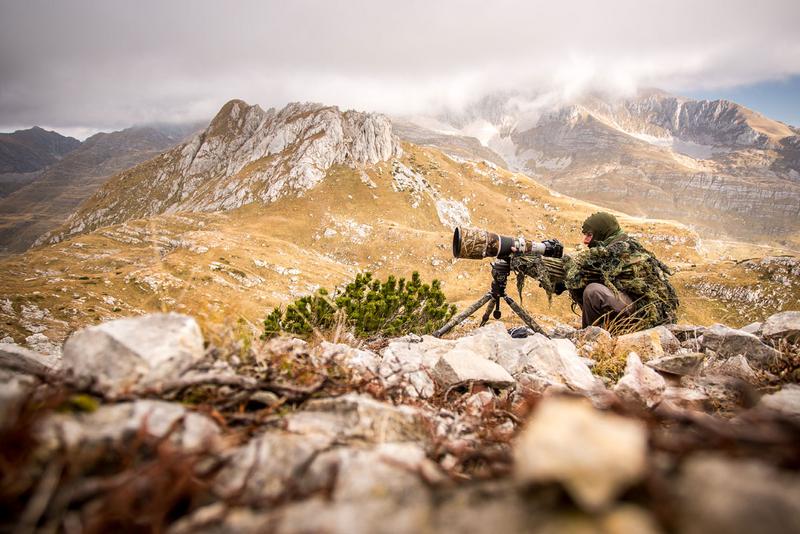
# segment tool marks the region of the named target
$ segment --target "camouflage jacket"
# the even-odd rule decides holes
[[[601,283],[614,290],[627,294],[634,301],[634,310],[632,317],[637,320],[637,330],[675,322],[679,303],[675,289],[668,280],[671,272],[667,266],[659,260],[634,238],[620,232],[599,245],[572,257],[564,257],[565,281],[566,289],[583,289],[590,283],[596,282]]]

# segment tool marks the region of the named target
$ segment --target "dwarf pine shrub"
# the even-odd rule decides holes
[[[322,288],[312,295],[305,296],[288,305],[285,309],[276,308],[265,318],[263,338],[269,338],[284,332],[303,337],[309,336],[313,331],[324,331],[332,328],[342,320],[356,336],[364,338],[376,336],[396,336],[410,333],[425,334],[432,332],[444,324],[455,312],[455,306],[448,304],[442,291],[439,280],[434,280],[429,284],[422,282],[419,273],[415,271],[409,281],[390,275],[385,282],[373,278],[371,272],[360,273],[342,290],[332,295]]]

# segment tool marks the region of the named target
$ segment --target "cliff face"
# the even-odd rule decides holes
[[[800,227],[800,139],[795,130],[729,101],[696,101],[653,91],[629,99],[611,100],[594,96],[561,106],[532,105],[512,96],[487,98],[459,115],[448,115],[439,118],[462,132],[474,131],[493,132],[482,140],[515,170],[525,173],[563,193],[647,217],[670,218],[689,223],[708,236],[728,236],[755,241],[768,238],[796,248],[800,242],[793,236]]]
[[[256,202],[269,203],[285,195],[303,193],[318,184],[334,165],[360,166],[375,164],[401,154],[399,143],[393,135],[389,120],[381,115],[346,111],[315,104],[291,104],[279,111],[272,109],[265,111],[256,105],[250,106],[239,100],[232,100],[223,107],[206,130],[174,149],[112,178],[70,218],[64,231],[49,240],[54,243],[67,235],[85,232],[101,226],[157,214],[184,211],[203,212],[232,209]]]

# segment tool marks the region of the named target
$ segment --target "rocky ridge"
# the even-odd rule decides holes
[[[747,240],[778,239],[797,248],[795,235],[800,214],[800,168],[798,162],[798,134],[791,128],[729,101],[698,101],[647,90],[632,98],[614,99],[593,95],[568,104],[552,106],[526,100],[517,95],[496,95],[485,98],[461,113],[444,115],[438,118],[460,133],[480,132],[482,144],[496,152],[513,170],[524,172],[561,192],[638,215],[672,219],[695,225],[705,236],[729,236]]]
[[[576,330],[561,327],[546,337],[511,338],[501,323],[492,323],[453,340],[411,335],[370,346],[280,338],[250,346],[205,344],[193,318],[177,314],[159,314],[113,321],[79,331],[66,342],[62,358],[47,357],[11,344],[0,344],[0,419],[3,517],[24,529],[79,527],[98,531],[122,524],[184,533],[211,529],[216,532],[374,532],[465,531],[487,524],[506,532],[598,530],[604,532],[794,532],[800,527],[798,474],[800,311],[779,313],[745,329],[674,325],[616,337],[599,328]],[[610,360],[626,362],[624,368],[608,374]]]
[[[184,144],[156,158],[113,177],[68,220],[63,230],[47,240],[57,242],[68,236],[131,219],[184,211],[204,212],[235,209],[255,202],[268,203],[290,194],[301,194],[317,185],[335,165],[361,166],[375,164],[401,155],[400,145],[392,133],[390,121],[384,116],[352,111],[341,112],[338,108],[308,103],[293,103],[280,110],[270,109],[265,111],[256,105],[251,106],[240,100],[233,100],[224,105],[207,128]]]

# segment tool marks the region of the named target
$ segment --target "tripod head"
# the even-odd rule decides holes
[[[497,258],[491,265],[492,278],[491,293],[496,300],[505,296],[508,278],[511,271],[510,263],[507,258]]]

